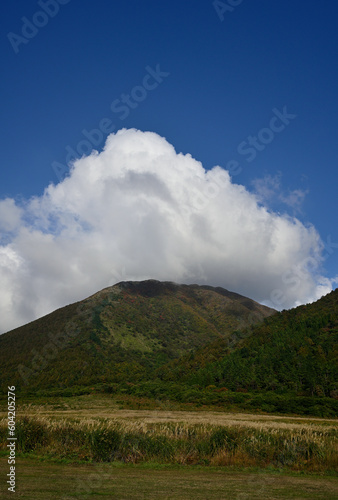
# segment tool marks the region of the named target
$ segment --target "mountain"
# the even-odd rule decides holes
[[[0,356],[1,388],[14,384],[18,391],[23,390],[31,391],[72,386],[86,386],[94,384],[143,380],[153,376],[154,370],[215,340],[233,348],[240,339],[244,328],[249,325],[258,323],[277,312],[250,299],[224,289],[207,286],[186,285],[148,280],[139,282],[122,282],[101,291],[82,301],[62,308],[46,316],[0,336]]]
[[[192,354],[173,361],[157,370],[157,377],[164,381],[178,381],[185,384],[206,387],[210,384],[236,391],[256,392],[265,393],[271,391],[281,394],[290,393],[301,396],[313,396],[338,398],[338,288],[316,302],[278,313],[265,319],[263,323],[253,326],[248,330],[242,332],[243,338],[232,351],[223,352],[220,348],[222,344],[219,340],[197,350]]]

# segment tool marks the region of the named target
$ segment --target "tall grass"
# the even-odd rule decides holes
[[[16,432],[18,452],[34,453],[43,456],[102,462],[118,461],[135,463],[149,461],[178,464],[231,465],[235,466],[286,467],[294,470],[325,471],[338,469],[338,448],[335,428],[314,429],[309,426],[294,429],[278,428],[271,428],[264,425],[251,427],[247,425],[225,426],[205,424],[173,423],[147,423],[140,421],[132,422],[106,419],[58,420],[25,416],[17,420]],[[4,418],[0,423],[0,447],[5,450],[7,443],[7,422]]]

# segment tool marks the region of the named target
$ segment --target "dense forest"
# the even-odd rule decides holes
[[[211,405],[220,408],[335,416],[338,412],[338,289],[314,303],[279,312],[264,307],[242,296],[210,287],[182,286],[150,280],[141,284],[129,282],[104,290],[80,303],[69,306],[0,337],[2,388],[10,381],[18,385],[19,392],[34,395],[71,395],[99,391],[115,395],[119,394],[134,398],[147,398],[159,401],[174,401],[199,407]],[[47,354],[45,342],[54,338],[54,354]],[[61,339],[70,331],[67,342]]]
[[[291,392],[298,395],[337,396],[338,366],[338,318],[337,314],[338,298],[337,289],[315,303],[279,313],[267,319],[260,325],[251,327],[250,332],[242,332],[245,338],[238,344],[234,350],[226,349],[227,342],[220,342],[213,344],[169,364],[158,371],[158,377],[163,380],[179,380],[189,384],[197,384],[205,387],[212,384],[233,390],[262,391],[273,391],[277,393]],[[213,351],[214,361],[209,357]]]

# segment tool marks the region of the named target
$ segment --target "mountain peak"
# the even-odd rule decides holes
[[[128,290],[132,293],[140,294],[146,297],[153,297],[164,293],[173,292],[178,289],[180,285],[176,283],[168,281],[161,281],[153,279],[147,279],[149,280],[137,281],[123,281],[118,283],[114,286],[122,290]]]
[[[196,284],[182,285],[173,282],[150,279],[142,281],[123,281],[104,289],[81,301],[62,308],[46,316],[0,336],[0,360],[4,380],[7,374],[16,374],[12,382],[20,386],[17,367],[21,365],[34,368],[35,363],[31,352],[43,354],[51,339],[63,337],[68,330],[74,332],[55,358],[48,360],[47,368],[30,379],[38,387],[72,383],[83,384],[103,380],[112,381],[130,378],[133,370],[140,374],[213,341],[233,342],[233,334],[242,330],[249,325],[258,323],[276,312],[272,309],[263,306],[252,300],[219,287],[201,286]],[[84,362],[88,373],[81,375]]]

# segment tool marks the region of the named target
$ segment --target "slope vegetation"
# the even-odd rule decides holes
[[[213,383],[225,385],[232,389],[242,388],[248,390],[290,392],[303,395],[331,396],[338,397],[338,288],[315,303],[279,313],[265,320],[263,324],[254,326],[250,335],[241,342],[233,352],[195,374],[191,374],[187,377],[190,382],[209,383],[211,374]]]
[[[155,369],[211,342],[222,341],[235,345],[241,336],[240,332],[249,324],[257,323],[276,312],[252,300],[221,288],[193,285],[179,285],[169,282],[149,280],[140,282],[123,282],[105,289],[82,301],[60,309],[46,316],[0,336],[1,387],[16,385],[19,390],[32,390],[47,388],[61,388],[73,386],[86,386],[99,383],[133,382],[150,378]]]

